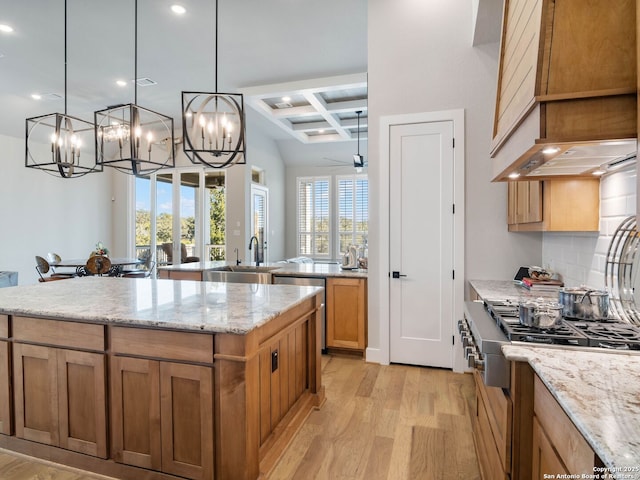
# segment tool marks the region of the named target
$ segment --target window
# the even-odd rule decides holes
[[[338,216],[338,252],[339,256],[343,255],[347,250],[350,245],[364,246],[367,242],[368,228],[368,179],[366,175],[337,176]]]
[[[308,177],[298,179],[298,216],[297,220],[298,242],[298,254],[318,258],[324,257],[329,258],[331,254],[330,235],[330,177]]]
[[[331,259],[340,258],[347,250],[350,245],[364,246],[367,242],[368,228],[368,179],[366,174],[335,176],[335,196],[332,192],[332,177],[298,177],[298,214],[297,221],[298,249],[297,254],[319,259]]]

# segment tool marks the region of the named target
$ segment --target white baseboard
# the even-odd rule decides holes
[[[388,360],[387,362],[383,361],[382,356],[382,351],[377,348],[367,348],[365,352],[365,361],[371,363],[376,363],[384,365],[389,365]]]

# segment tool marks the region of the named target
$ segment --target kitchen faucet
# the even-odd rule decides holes
[[[239,258],[239,249],[237,247],[233,249],[236,254],[236,264],[237,266],[241,264],[241,260]]]
[[[255,245],[256,247],[254,257],[256,265],[257,266],[259,266],[260,262],[259,258],[259,241],[258,239],[255,235],[250,238],[249,246],[249,250],[251,251],[253,243],[255,239]]]

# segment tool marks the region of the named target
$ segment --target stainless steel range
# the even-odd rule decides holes
[[[536,343],[577,347],[592,347],[622,350],[640,350],[640,327],[613,318],[590,320],[563,318],[559,325],[552,329],[540,329],[520,324],[518,302],[504,301],[465,302],[465,319],[457,322],[469,368],[475,368],[481,372],[485,385],[509,389],[510,384],[509,363],[502,354],[501,347],[504,343],[515,342]]]

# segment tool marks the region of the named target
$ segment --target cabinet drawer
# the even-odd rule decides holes
[[[593,473],[593,468],[595,464],[595,454],[582,435],[577,429],[541,380],[536,376],[534,382],[534,414],[549,440],[554,447],[570,473]]]
[[[477,388],[476,390],[477,396],[476,400],[477,404],[477,413],[474,422],[474,438],[478,457],[478,461],[481,468],[482,478],[487,479],[497,479],[508,480],[509,476],[504,470],[502,460],[496,446],[489,422],[489,416],[485,404]]]
[[[502,466],[505,472],[510,472],[511,458],[512,402],[510,398],[505,394],[501,388],[485,386],[480,375],[475,371],[476,388],[478,397],[480,397],[486,411],[487,422],[495,445],[499,454]]]
[[[0,338],[8,338],[9,335],[8,330],[8,326],[9,322],[8,317],[7,315],[0,315]]]
[[[14,316],[12,320],[13,340],[62,347],[100,351],[105,351],[104,330],[104,325],[92,324],[26,317],[18,317]]]
[[[142,357],[157,358],[213,364],[213,354],[214,350],[213,343],[214,335],[206,334],[123,327],[110,327],[111,352],[116,354],[131,355]]]

